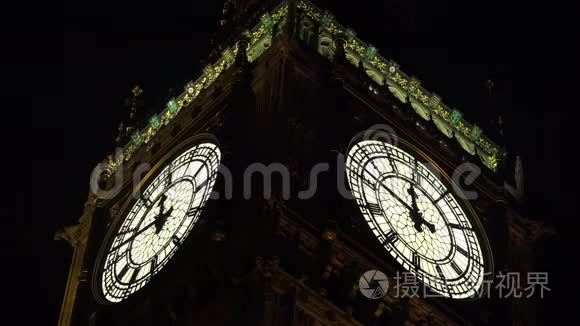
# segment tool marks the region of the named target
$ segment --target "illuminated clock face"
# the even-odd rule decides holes
[[[483,231],[472,222],[476,217],[467,215],[451,191],[424,165],[415,158],[401,149],[385,142],[373,140],[364,140],[351,147],[347,160],[347,176],[352,193],[370,229],[386,250],[408,271],[414,273],[418,280],[437,293],[452,298],[467,298],[477,293],[481,286],[484,278],[484,255],[479,242]]]
[[[220,159],[220,151],[214,143],[201,143],[187,149],[176,158],[165,164],[140,193],[134,196],[123,213],[122,218],[109,233],[102,255],[103,259],[99,284],[103,297],[110,302],[120,302],[146,285],[156,273],[160,271],[179,248],[188,234],[196,224],[205,203],[209,197],[215,181]]]

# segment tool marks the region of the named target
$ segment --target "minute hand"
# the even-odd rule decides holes
[[[109,250],[110,252],[114,251],[131,241],[136,237],[141,234],[156,223],[158,223],[156,218],[154,221],[148,224],[144,227],[142,228],[129,238],[113,248]],[[127,231],[124,233],[128,233],[128,231]]]
[[[410,211],[411,211],[414,209],[410,206],[393,192],[392,190],[387,187],[382,183],[381,182],[381,186],[385,189],[394,197],[400,202]]]

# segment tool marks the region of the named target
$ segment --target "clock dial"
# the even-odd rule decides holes
[[[486,260],[480,241],[486,238],[473,213],[468,215],[450,190],[424,165],[411,155],[399,148],[384,142],[373,140],[364,140],[351,147],[347,160],[347,176],[352,193],[370,229],[386,250],[391,255],[407,270],[415,274],[418,279],[435,292],[448,297],[457,298],[467,298],[477,293],[483,283]]]
[[[209,197],[215,181],[220,159],[220,151],[214,143],[202,143],[191,147],[161,167],[160,172],[146,180],[146,186],[124,207],[122,218],[110,232],[101,255],[103,257],[99,284],[103,297],[110,302],[120,302],[146,285],[156,273],[160,271],[179,248],[188,234],[195,225],[205,203]]]

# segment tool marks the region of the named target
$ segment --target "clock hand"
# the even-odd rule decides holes
[[[381,186],[385,189],[394,197],[401,203],[409,210],[411,211],[413,209],[408,204],[399,197],[390,189],[382,183],[381,182]]]
[[[416,219],[415,223],[421,225],[426,225],[427,227],[431,232],[431,233],[435,233],[435,228],[434,224],[431,223],[426,220],[422,217],[421,213],[417,212]]]
[[[161,224],[158,231],[156,232],[159,232],[162,228],[168,217],[170,217],[173,210],[173,205],[168,211],[164,213],[160,213],[157,217],[158,218],[157,221],[160,221]]]
[[[159,233],[163,228],[163,226],[168,217],[171,216],[172,210],[173,212],[173,207],[172,207],[166,212],[164,212],[164,205],[167,198],[168,197],[164,194],[163,194],[160,200],[159,206],[160,208],[159,215],[158,213],[155,217],[155,221],[157,222],[155,225],[156,229],[156,233]]]
[[[414,223],[414,227],[418,232],[422,232],[421,225],[426,225],[429,230],[433,233],[435,232],[435,226],[431,223],[425,220],[422,215],[419,211],[416,200],[416,195],[413,184],[411,184],[408,190],[409,195],[411,195],[412,203],[411,202],[412,209],[409,214],[411,219]]]
[[[156,216],[154,220],[138,231],[132,236],[118,245],[113,248],[111,248],[110,252],[114,251],[126,244],[130,242],[135,238],[144,232],[150,227],[154,225],[156,226],[156,233],[159,233],[160,229],[159,231],[157,231],[158,225],[161,221],[163,224],[162,223],[160,227],[162,230],[162,227],[166,219],[170,216],[173,210],[172,206],[164,215],[160,217]],[[134,231],[134,229],[132,230],[124,231],[122,234],[124,234],[129,233]]]
[[[158,205],[159,209],[159,213],[158,214],[154,216],[155,224],[156,234],[159,233],[163,226],[164,222],[161,217],[162,214],[163,216],[164,207],[164,203],[167,198],[168,197],[164,194],[162,194],[162,196],[160,200]]]
[[[131,233],[135,232],[136,228],[135,229],[131,229],[123,231],[118,232],[116,235],[122,235]],[[148,202],[149,202],[149,206],[152,204],[150,200],[147,198],[141,197],[141,200]],[[143,215],[139,220],[139,225],[146,216],[148,214],[143,214]],[[157,215],[155,215],[153,220],[157,220]],[[160,204],[165,200],[162,197]],[[150,226],[152,225],[150,224],[145,227],[146,228]],[[143,195],[142,193],[141,196]]]
[[[409,210],[409,215],[411,219],[415,224],[416,231],[422,232],[421,225],[426,225],[429,230],[433,233],[435,232],[435,226],[429,222],[424,219],[419,211],[416,201],[414,188],[412,184],[410,189],[408,191],[411,196],[412,200],[411,206],[410,206],[398,196],[390,189],[381,182],[381,186],[385,189]]]
[[[412,209],[418,211],[418,207],[416,201],[416,195],[413,184],[411,184],[409,190],[408,188],[408,192],[411,197],[411,198],[412,204],[411,202]]]
[[[158,222],[155,220],[152,222],[151,222],[144,227],[142,228],[138,231],[132,236],[118,245],[110,249],[109,252],[115,251],[116,250],[126,244],[130,242],[136,237],[144,232],[150,227],[154,225]],[[125,231],[125,233],[129,233],[130,231],[134,231],[134,228],[133,230],[127,231]]]
[[[129,238],[113,248],[109,251],[114,251],[131,241],[136,237],[146,231],[150,227],[154,225],[156,229],[156,233],[160,232],[166,220],[171,214],[173,210],[172,206],[167,212],[163,213],[164,207],[164,203],[167,198],[166,194],[163,194],[159,204],[160,208],[160,213],[154,216],[154,220],[142,228]],[[116,234],[118,235],[130,233],[135,231],[135,229],[124,231],[121,233]]]

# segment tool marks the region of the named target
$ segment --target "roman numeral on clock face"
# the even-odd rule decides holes
[[[392,170],[394,172],[398,174],[399,173],[397,165],[396,165],[392,156],[390,152],[390,149],[386,149],[386,151],[388,159],[387,159]]]
[[[169,186],[171,184],[172,180],[172,174],[171,167],[170,167],[167,172],[165,178],[165,182],[166,186]]]
[[[151,272],[154,272],[157,265],[157,256],[156,256],[152,258],[151,263]]]
[[[436,265],[436,270],[439,276],[442,280],[446,280],[446,278],[443,272],[442,271],[441,267],[438,265]]]
[[[449,189],[447,190],[441,194],[438,198],[433,201],[434,205],[435,204],[445,197],[449,194],[450,194],[450,190]]]
[[[420,259],[419,255],[415,252],[413,252],[412,257],[412,262],[416,269],[420,269]]]
[[[139,273],[140,269],[135,269],[137,270],[134,270],[129,282],[130,283],[134,283],[137,278],[137,276]]]
[[[415,182],[416,185],[420,185],[420,176],[418,172],[418,164],[419,164],[417,159],[415,159],[414,162],[413,174],[413,178]]]
[[[473,230],[469,227],[466,227],[459,224],[451,223],[450,223],[447,225],[451,228],[459,230]]]
[[[383,214],[383,211],[380,205],[372,203],[368,203],[367,208],[373,216],[374,215],[379,215],[379,216]]]
[[[452,261],[451,264],[451,266],[455,272],[459,275],[461,275],[462,271],[459,267],[455,262],[456,261]]]
[[[460,246],[456,246],[456,250],[467,258],[469,258],[469,255],[467,251],[461,247]]]
[[[140,196],[141,201],[142,201],[144,206],[147,208],[151,207],[152,203],[152,202],[148,195],[143,193],[141,193]]]
[[[199,207],[193,207],[191,208],[187,211],[186,216],[191,217],[195,216],[199,210]]]
[[[374,189],[375,185],[373,184],[369,178],[363,177],[363,180],[362,180],[365,185],[371,189]]]
[[[129,270],[130,268],[128,264],[126,264],[117,275],[118,279],[123,279],[126,274]]]
[[[393,245],[397,242],[398,238],[397,234],[394,231],[390,230],[385,235],[385,240],[383,241],[383,245],[389,244]]]
[[[205,188],[207,184],[210,180],[210,176],[207,176],[202,182],[196,185],[197,187],[195,191],[196,193]]]
[[[204,169],[204,165],[203,164],[199,166],[196,171],[192,176],[193,179],[196,179],[197,175]]]

